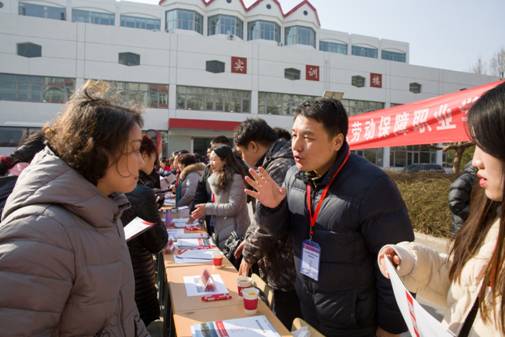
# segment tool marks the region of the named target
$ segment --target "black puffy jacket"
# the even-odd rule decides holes
[[[284,184],[287,190],[287,197],[275,210],[260,205],[256,213],[257,222],[273,235],[288,231],[293,239],[294,260],[297,271],[296,288],[300,300],[304,318],[326,336],[375,336],[376,327],[379,326],[392,333],[399,333],[407,330],[395,301],[390,281],[384,278],[378,269],[376,259],[379,250],[384,244],[415,240],[413,231],[405,205],[397,188],[390,178],[381,170],[361,157],[351,154],[347,163],[335,179],[321,208],[316,224],[313,240],[320,245],[321,253],[318,283],[301,274],[300,270],[303,241],[309,239],[309,223],[306,202],[306,181],[313,184],[312,204],[315,209],[324,188],[344,159],[349,147],[345,143],[338,155],[336,162],[324,176],[315,182],[306,178],[306,174],[293,167],[288,171]]]
[[[156,280],[155,275],[155,266],[153,258],[153,254],[159,253],[167,243],[167,232],[165,227],[160,218],[155,199],[155,195],[152,189],[143,185],[141,181],[134,191],[126,194],[131,204],[131,208],[125,211],[122,216],[122,221],[125,226],[137,216],[147,221],[154,222],[156,225],[128,242],[128,246],[132,262],[135,279],[135,298],[140,315],[146,326],[152,321],[159,318],[160,314],[159,303],[157,299],[157,291],[155,285]]]
[[[470,208],[470,201],[473,185],[475,180],[476,172],[470,162],[465,165],[464,172],[450,185],[448,197],[449,206],[452,216],[451,233],[454,235],[461,227],[468,217]]]

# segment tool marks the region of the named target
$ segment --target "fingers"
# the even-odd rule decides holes
[[[244,192],[248,195],[256,199],[258,198],[259,194],[258,192],[252,190],[246,189],[244,189]]]
[[[263,167],[259,167],[258,172],[259,170],[260,175],[267,183],[272,184],[272,185],[277,187],[278,189],[278,186],[274,179],[273,179]]]
[[[259,189],[259,187],[257,181],[252,179],[248,176],[246,176],[245,179],[246,182],[252,187],[257,190]]]

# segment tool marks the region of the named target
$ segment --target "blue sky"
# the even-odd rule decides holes
[[[480,56],[487,64],[492,55],[505,46],[505,0],[381,0],[310,0],[318,12],[322,28],[403,41],[410,43],[410,63],[418,65],[463,71],[469,71]],[[301,0],[279,0],[286,13]],[[159,0],[130,0],[157,4]],[[248,6],[255,0],[244,0]]]

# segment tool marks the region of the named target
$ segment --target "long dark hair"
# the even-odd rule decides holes
[[[483,300],[487,285],[492,285],[491,309],[499,324],[501,331],[505,334],[505,296],[502,296],[499,313],[495,311],[497,296],[505,294],[504,249],[505,223],[505,209],[504,204],[505,186],[502,186],[502,201],[493,201],[487,198],[483,190],[478,189],[473,193],[470,214],[465,224],[457,234],[451,251],[452,263],[450,270],[450,278],[453,282],[459,280],[464,266],[475,254],[482,245],[486,235],[499,215],[499,230],[495,249],[485,273],[483,286],[480,290],[479,297],[479,307],[484,321],[488,321],[490,317],[490,308],[486,307]],[[476,144],[485,152],[500,160],[502,164],[502,180],[505,176],[505,82],[489,91],[478,100],[469,111],[468,120],[469,133]]]
[[[234,153],[231,147],[227,145],[219,145],[212,150],[223,162],[224,166],[222,172],[214,172],[217,177],[217,184],[218,190],[222,191],[226,189],[232,183],[234,174],[240,174],[243,178],[246,174],[244,167],[240,163],[238,158]]]

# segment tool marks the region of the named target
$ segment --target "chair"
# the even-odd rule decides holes
[[[252,286],[256,287],[262,294],[266,300],[267,304],[271,309],[273,302],[273,297],[274,293],[272,288],[269,286],[267,284],[260,276],[254,273],[251,276],[251,282]]]
[[[307,327],[309,331],[310,335],[310,337],[326,337],[316,329],[302,319],[297,317],[293,321],[291,330],[292,332],[297,330],[303,327]]]

